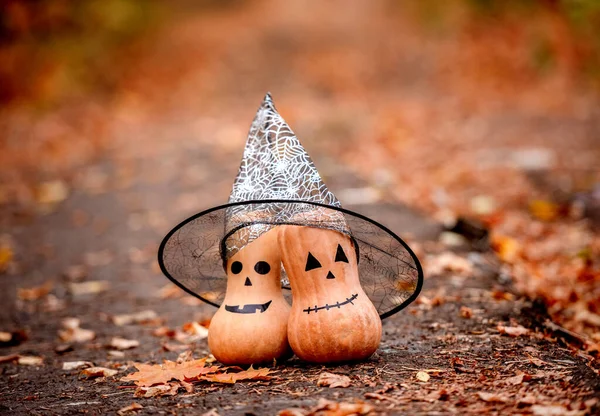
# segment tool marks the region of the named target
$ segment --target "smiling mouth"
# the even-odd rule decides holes
[[[358,294],[353,294],[350,298],[346,298],[346,300],[342,302],[339,302],[339,301],[332,305],[326,304],[323,306],[308,307],[308,308],[303,310],[303,312],[307,312],[305,313],[309,314],[312,312],[317,312],[324,309],[327,310],[335,308],[339,308],[347,304],[354,304],[353,302],[358,296]]]
[[[257,312],[264,313],[268,308],[273,300],[271,300],[263,304],[247,304],[240,308],[240,305],[225,305],[225,310],[229,312],[235,313],[248,314],[252,314]]]

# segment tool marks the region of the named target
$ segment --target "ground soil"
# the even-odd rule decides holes
[[[8,243],[15,258],[0,277],[0,331],[25,330],[28,339],[19,345],[0,348],[0,356],[15,354],[44,357],[43,365],[26,366],[10,362],[0,363],[0,414],[112,414],[135,401],[144,407],[138,414],[200,414],[214,408],[220,415],[273,414],[288,407],[311,408],[322,398],[341,401],[361,400],[373,405],[378,414],[549,414],[599,413],[600,377],[591,357],[573,348],[567,333],[548,324],[545,308],[519,296],[492,252],[463,247],[456,253],[469,267],[435,271],[440,254],[450,250],[438,240],[443,226],[428,216],[397,202],[423,199],[416,182],[426,186],[429,200],[440,194],[428,176],[414,175],[410,163],[432,169],[440,166],[439,178],[460,176],[450,168],[486,159],[473,152],[473,142],[515,148],[526,142],[538,147],[554,136],[560,156],[566,146],[586,145],[598,130],[586,129],[594,114],[586,97],[556,95],[552,76],[531,85],[528,77],[507,93],[493,81],[457,86],[456,78],[470,83],[474,66],[462,64],[442,32],[433,42],[417,37],[393,10],[328,6],[319,21],[273,2],[261,2],[262,7],[200,13],[173,24],[132,55],[131,76],[109,101],[93,97],[75,106],[38,116],[9,113],[3,120],[3,144],[0,189],[17,197],[0,199],[0,243]],[[157,268],[156,251],[163,236],[184,218],[226,201],[241,158],[246,130],[265,91],[282,95],[280,110],[305,145],[328,186],[348,208],[378,220],[412,244],[425,266],[425,284],[421,297],[408,308],[384,321],[381,347],[367,362],[330,366],[306,364],[295,358],[277,366],[274,380],[241,382],[234,385],[196,384],[192,393],[181,392],[174,397],[134,398],[132,385],[119,379],[133,370],[133,362],[154,363],[176,359],[181,351],[167,351],[174,341],[152,335],[160,324],[176,329],[189,321],[207,321],[215,310],[176,290],[165,296],[172,286]],[[62,318],[79,317],[82,328],[93,330],[97,338],[57,353]],[[84,361],[120,370],[114,378],[86,380],[78,370],[62,371],[63,362]],[[163,322],[116,326],[110,317],[152,309]],[[349,375],[352,384],[346,388],[317,387],[317,377],[323,371]],[[93,294],[74,295],[70,284],[77,281],[107,281],[107,290]],[[106,346],[116,336],[140,341],[140,345],[116,358]],[[19,289],[36,287],[52,281],[51,295],[30,301],[19,298]],[[57,180],[67,195],[53,189],[49,198],[40,196],[38,185]],[[501,333],[499,326],[525,326],[531,332],[515,338]],[[185,347],[197,358],[210,354],[205,339]],[[494,187],[503,178],[478,171]],[[393,174],[399,164],[411,168],[404,176]],[[469,158],[447,159],[457,148]],[[431,376],[427,382],[416,378],[421,370]],[[466,186],[464,200],[477,191]],[[485,93],[489,99],[475,100]]]
[[[574,409],[600,392],[600,378],[583,358],[541,332],[513,338],[499,333],[497,325],[522,324],[534,330],[542,327],[544,314],[523,299],[496,300],[492,292],[511,290],[500,285],[497,266],[490,252],[459,252],[473,264],[473,273],[446,273],[427,277],[421,301],[384,321],[383,341],[377,353],[366,362],[329,367],[304,363],[295,358],[276,367],[276,378],[271,381],[243,382],[233,385],[198,384],[193,392],[172,397],[133,399],[133,389],[118,379],[132,369],[131,362],[157,362],[176,359],[179,352],[166,352],[162,346],[166,340],[153,336],[154,325],[115,326],[109,319],[114,315],[152,309],[172,328],[190,321],[208,319],[214,311],[210,306],[191,302],[188,295],[164,299],[157,293],[169,282],[156,270],[155,251],[163,232],[183,217],[173,204],[180,196],[175,180],[155,183],[139,183],[130,188],[95,194],[74,188],[70,197],[47,214],[29,213],[3,208],[12,221],[3,231],[13,236],[20,272],[2,277],[2,329],[26,329],[30,338],[21,345],[2,349],[2,355],[15,354],[44,356],[44,365],[28,367],[9,363],[1,364],[1,410],[7,414],[111,414],[135,400],[143,406],[142,414],[194,414],[214,408],[221,414],[274,414],[283,408],[313,406],[321,397],[343,402],[356,398],[373,404],[378,412],[392,414],[474,413],[482,411],[527,413],[533,404],[570,404]],[[400,235],[408,235],[422,256],[435,256],[440,225],[395,203],[377,203],[348,206],[383,222]],[[171,155],[181,170],[200,165],[209,173],[202,180],[202,208],[224,201],[225,189],[211,189],[213,177],[233,178],[238,160],[220,164],[218,153],[204,146],[193,151],[182,149]],[[73,350],[57,354],[59,322],[66,317],[79,317],[82,327],[96,331],[94,342],[72,345]],[[67,290],[69,266],[87,263],[85,280],[108,280],[109,290],[95,295],[72,296]],[[45,301],[25,302],[16,298],[17,288],[40,285],[48,280],[54,281],[53,294],[65,304],[48,313]],[[119,376],[97,382],[80,378],[79,370],[62,371],[62,362],[81,360],[119,369]],[[108,355],[106,346],[114,335],[139,340],[141,345],[117,359]],[[351,387],[333,389],[318,387],[315,381],[323,370],[351,376]],[[361,180],[342,170],[327,179],[334,192],[362,186]],[[116,179],[110,154],[93,167],[95,174],[105,174],[109,181]],[[209,354],[205,339],[189,346],[196,358]],[[416,379],[416,372],[429,369],[430,379],[426,384]],[[497,393],[501,399],[484,402],[477,393]],[[522,383],[511,384],[512,377],[522,372],[528,375]],[[473,312],[470,318],[461,317],[460,307],[468,307]],[[147,212],[147,205],[163,214],[155,218]],[[83,225],[73,219],[89,215]],[[94,262],[90,253],[105,259]],[[134,226],[138,219],[144,226]]]

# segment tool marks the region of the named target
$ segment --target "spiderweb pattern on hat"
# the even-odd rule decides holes
[[[350,231],[342,215],[336,211],[306,204],[274,203],[268,200],[282,199],[315,202],[336,207],[341,207],[340,203],[332,192],[327,188],[308,154],[291,129],[275,109],[271,96],[267,94],[256,114],[250,129],[241,164],[228,203],[256,200],[267,200],[263,205],[243,205],[227,208],[225,227],[225,234],[249,224],[253,225],[247,233],[242,233],[225,241],[223,257],[225,261],[246,245],[270,229],[276,224],[299,223],[296,219],[302,216],[307,223],[306,216],[302,214],[309,210],[312,223],[318,227],[333,229],[349,235]]]

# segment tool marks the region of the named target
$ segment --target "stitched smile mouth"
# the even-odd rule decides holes
[[[273,300],[271,300],[263,304],[247,304],[240,308],[240,305],[225,305],[225,310],[229,312],[235,313],[248,314],[252,314],[257,312],[264,313],[268,308]]]
[[[342,302],[339,302],[339,301],[332,305],[326,304],[323,306],[319,306],[315,305],[314,307],[307,307],[309,308],[303,310],[304,313],[305,311],[308,315],[312,312],[317,312],[324,309],[327,310],[335,308],[339,308],[347,304],[354,304],[353,302],[358,296],[358,294],[353,294],[350,298],[346,298],[346,300]]]

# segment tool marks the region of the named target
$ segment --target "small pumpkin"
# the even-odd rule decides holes
[[[292,355],[287,338],[287,324],[290,308],[281,291],[280,275],[281,271],[281,261],[277,239],[277,227],[265,233],[232,256],[225,265],[228,278],[226,292],[223,302],[211,321],[209,329],[208,342],[210,350],[217,360],[227,365],[245,365],[263,363],[286,359]]]
[[[278,238],[284,267],[288,276],[292,290],[293,301],[288,326],[288,338],[293,351],[300,358],[307,361],[321,363],[359,360],[367,358],[375,352],[379,345],[382,331],[381,320],[374,306],[361,287],[358,272],[357,255],[352,239],[336,231],[302,226],[287,225],[281,227]]]

